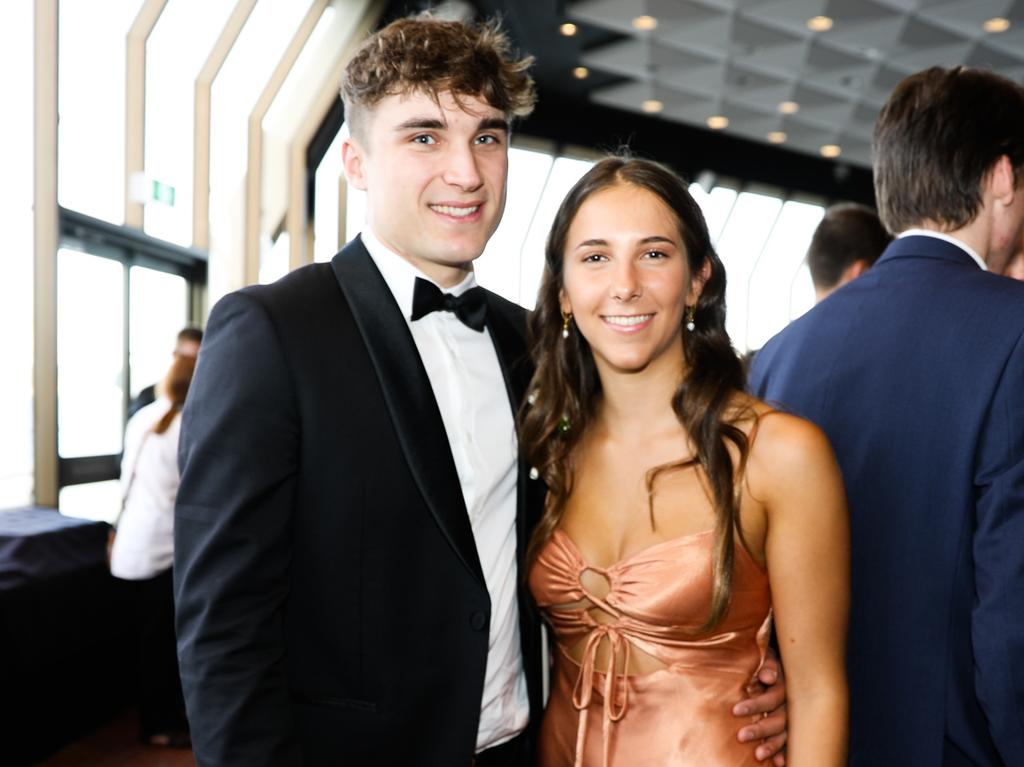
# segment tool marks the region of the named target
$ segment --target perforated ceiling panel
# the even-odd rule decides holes
[[[582,59],[585,66],[627,78],[617,84],[592,90],[591,98],[600,103],[705,127],[711,117],[726,118],[725,132],[814,154],[839,155],[844,161],[869,167],[871,135],[876,116],[892,89],[904,76],[932,65],[967,65],[992,69],[1019,82],[1024,82],[1024,0],[678,0],[582,0],[567,5],[567,18],[623,34],[627,37],[586,51]],[[653,29],[637,29],[645,15],[657,22]],[[817,17],[826,17],[817,25],[832,27],[816,31],[808,25]],[[1003,31],[985,31],[988,25]]]

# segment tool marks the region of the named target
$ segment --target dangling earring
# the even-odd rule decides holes
[[[561,334],[563,339],[568,339],[570,333],[569,329],[571,320],[572,318],[572,314],[568,312],[562,311],[563,325]]]
[[[691,332],[695,330],[695,306],[689,306],[686,310],[686,322],[685,326],[687,331]]]

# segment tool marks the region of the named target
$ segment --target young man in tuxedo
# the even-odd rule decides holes
[[[786,328],[763,348],[754,361],[750,387],[759,397],[779,402],[821,426],[833,443],[849,495],[852,563],[848,670],[851,711],[850,764],[856,767],[1005,767],[1024,764],[1024,342],[1024,284],[999,276],[1021,239],[1024,222],[1024,87],[984,70],[935,68],[910,76],[898,84],[881,113],[874,132],[875,193],[881,220],[896,237],[873,267]]]
[[[227,296],[213,309],[183,426],[175,567],[180,659],[197,761],[200,766],[395,765],[528,766],[532,728],[541,714],[541,627],[518,569],[544,493],[520,463],[513,418],[531,373],[524,334],[525,310],[475,285],[472,264],[498,225],[505,202],[510,121],[531,111],[534,97],[526,59],[517,60],[496,28],[421,18],[396,21],[369,39],[348,65],[342,92],[350,134],[342,149],[348,183],[368,193],[368,226],[331,261],[299,269],[272,285],[251,287]],[[774,753],[784,741],[782,713],[744,729]],[[747,702],[755,713],[778,707],[783,695],[777,688]]]

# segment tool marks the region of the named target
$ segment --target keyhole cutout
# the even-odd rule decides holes
[[[580,582],[589,597],[595,601],[605,602],[612,589],[610,580],[604,572],[590,568],[586,568],[580,572]],[[613,624],[618,620],[618,616],[595,604],[588,609],[588,613],[596,623]]]

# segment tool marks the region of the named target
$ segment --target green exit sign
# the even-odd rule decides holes
[[[153,179],[152,183],[151,198],[153,201],[163,203],[172,208],[175,203],[175,188],[172,186]]]

